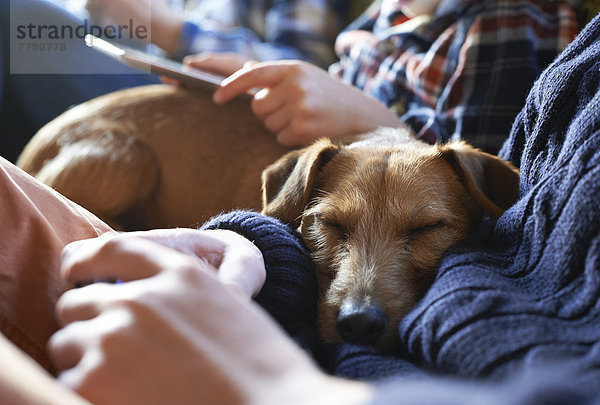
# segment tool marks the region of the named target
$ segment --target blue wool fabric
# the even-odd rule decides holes
[[[471,238],[450,251],[444,258],[435,284],[418,306],[401,324],[400,333],[410,354],[434,370],[471,377],[506,377],[516,366],[541,367],[551,363],[569,361],[592,367],[589,376],[597,380],[600,389],[600,318],[600,80],[600,19],[596,18],[537,80],[501,154],[520,166],[520,200],[494,224],[486,224]]]
[[[450,249],[442,259],[438,276],[427,294],[400,324],[398,332],[405,352],[396,356],[384,355],[368,348],[347,345],[321,346],[316,353],[326,370],[341,376],[377,381],[377,393],[373,404],[600,404],[600,17],[596,17],[577,38],[542,74],[534,85],[500,154],[521,167],[520,198],[497,222],[484,222],[464,241]],[[252,213],[235,213],[221,218],[230,218],[229,227],[254,240],[264,254],[269,273],[263,304],[268,308],[268,300],[283,306],[290,299],[289,312],[275,311],[275,317],[281,322],[307,322],[311,318],[302,311],[313,312],[314,280],[306,253],[292,230],[274,220]]]
[[[266,282],[259,294],[255,297],[255,301],[268,311],[301,346],[310,351],[314,350],[316,346],[316,315],[317,283],[312,262],[306,248],[297,233],[288,226],[275,219],[252,212],[240,211],[236,211],[213,218],[203,225],[201,229],[225,229],[234,231],[242,235],[254,243],[261,251],[263,255],[267,274]]]

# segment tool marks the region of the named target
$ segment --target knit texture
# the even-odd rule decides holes
[[[486,223],[469,239],[449,252],[443,259],[437,280],[421,303],[401,322],[400,335],[411,355],[433,370],[472,377],[505,377],[518,366],[538,367],[559,361],[574,361],[594,367],[589,375],[600,381],[599,357],[600,343],[600,181],[600,19],[595,19],[582,34],[541,76],[535,84],[501,154],[520,165],[520,199],[494,224]]]
[[[520,199],[496,222],[483,222],[469,238],[449,250],[442,259],[438,276],[426,295],[401,323],[398,331],[406,352],[399,356],[384,355],[371,349],[345,345],[321,347],[318,353],[322,363],[334,374],[370,380],[394,376],[394,381],[381,385],[374,404],[583,404],[600,402],[600,251],[600,16],[595,18],[577,38],[542,74],[534,85],[500,154],[521,166]],[[282,306],[290,299],[289,312],[270,306],[277,319],[284,322],[289,315],[308,321],[299,305],[314,304],[306,294],[316,291],[313,278],[308,276],[310,266],[298,240],[288,245],[288,238],[297,238],[292,230],[266,217],[254,216],[251,220],[272,225],[268,232],[252,233],[253,222],[243,222],[236,229],[259,245],[268,264],[274,252],[285,257],[280,267],[270,266],[268,277],[285,277],[264,288],[273,293],[265,294],[263,305],[273,298]],[[448,380],[449,376],[467,381]]]

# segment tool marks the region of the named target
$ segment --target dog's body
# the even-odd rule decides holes
[[[385,350],[393,349],[397,344],[395,331],[401,319],[418,301],[434,279],[439,261],[445,250],[466,236],[474,224],[486,214],[495,218],[516,200],[518,188],[518,172],[506,162],[472,148],[461,142],[443,146],[426,144],[413,139],[405,130],[383,130],[363,141],[342,147],[323,140],[303,150],[291,152],[263,173],[264,212],[299,227],[304,239],[314,256],[321,293],[319,305],[319,320],[321,336],[328,342],[346,341],[373,345]]]
[[[275,138],[251,112],[248,99],[239,99],[222,106],[214,105],[209,92],[187,90],[165,85],[155,85],[123,90],[97,98],[69,110],[42,128],[28,144],[17,163],[20,167],[94,213],[114,227],[127,230],[196,225],[221,212],[237,208],[260,209],[260,174],[264,168],[289,151],[277,144]]]

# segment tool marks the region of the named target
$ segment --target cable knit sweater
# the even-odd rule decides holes
[[[236,212],[216,218],[206,226],[233,229],[254,241],[263,253],[268,273],[266,285],[257,300],[302,343],[311,350],[328,371],[337,375],[374,381],[378,384],[374,404],[577,404],[600,403],[600,17],[596,17],[537,80],[500,154],[521,167],[520,198],[496,223],[485,222],[466,240],[449,250],[442,259],[438,276],[428,293],[400,324],[398,331],[406,352],[398,357],[385,356],[368,348],[348,345],[319,346],[314,339],[314,320],[316,285],[309,257],[295,232],[277,221],[254,213]]]

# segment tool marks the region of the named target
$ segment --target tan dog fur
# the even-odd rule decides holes
[[[485,213],[495,219],[516,200],[518,189],[518,172],[514,167],[498,158],[479,151],[462,142],[433,146],[414,140],[406,131],[382,129],[366,140],[346,146],[335,145],[328,140],[322,140],[307,148],[289,153],[266,170],[263,175],[263,212],[300,228],[303,237],[314,257],[320,289],[319,324],[321,335],[327,343],[341,341],[339,319],[342,308],[374,307],[382,310],[386,320],[382,334],[376,338],[356,339],[357,343],[368,343],[385,350],[391,349],[397,344],[394,331],[403,317],[418,301],[433,281],[442,254],[451,246],[465,237]]]
[[[186,90],[167,85],[155,85],[119,91],[92,100],[69,110],[42,128],[27,145],[18,162],[20,167],[94,213],[114,227],[125,230],[196,225],[221,212],[237,208],[260,209],[260,174],[264,168],[289,151],[277,144],[275,138],[251,112],[248,98],[239,98],[223,106],[213,104],[210,92]]]

